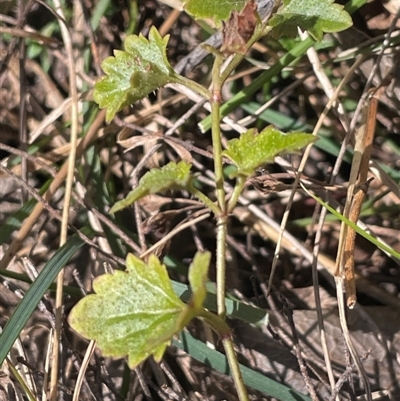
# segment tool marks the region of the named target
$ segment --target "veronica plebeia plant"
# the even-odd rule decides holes
[[[242,60],[251,46],[263,36],[296,35],[298,28],[305,30],[316,40],[320,40],[325,32],[333,32],[345,29],[351,25],[351,18],[343,8],[329,0],[285,0],[281,3],[265,0],[259,2],[242,0],[187,0],[184,6],[186,11],[195,18],[211,19],[222,32],[222,47],[208,49],[214,56],[211,90],[177,73],[167,59],[166,52],[169,36],[162,37],[155,27],[151,28],[148,37],[131,35],[125,39],[124,50],[115,50],[114,55],[104,60],[101,66],[106,74],[95,83],[94,99],[106,112],[106,119],[109,123],[119,111],[169,83],[184,85],[205,98],[211,104],[211,126],[216,188],[214,200],[195,187],[191,164],[187,161],[171,162],[159,169],[150,170],[127,196],[112,207],[111,213],[116,213],[149,194],[170,190],[186,190],[201,201],[215,216],[217,231],[217,252],[215,256],[217,275],[217,314],[213,313],[203,307],[206,291],[206,284],[211,256],[209,252],[198,252],[193,258],[188,277],[192,292],[190,302],[184,303],[175,293],[165,267],[154,254],[144,261],[131,253],[126,257],[126,270],[100,276],[93,283],[94,293],[83,298],[73,309],[69,317],[70,325],[85,338],[96,340],[104,355],[117,357],[128,356],[129,367],[134,368],[152,354],[159,361],[173,336],[178,333],[194,318],[201,318],[208,322],[221,337],[240,400],[248,399],[233,348],[230,330],[225,320],[225,253],[228,217],[234,208],[247,179],[259,168],[272,161],[277,154],[298,151],[314,141],[316,137],[303,132],[282,133],[270,125],[259,132],[253,127],[231,140],[222,149],[220,125],[221,90],[227,79]],[[235,168],[230,177],[237,182],[228,200],[224,185],[223,162],[227,158]]]

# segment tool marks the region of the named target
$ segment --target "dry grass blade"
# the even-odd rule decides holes
[[[63,209],[62,222],[60,236],[60,247],[66,242],[67,238],[68,223],[70,212],[70,204],[75,171],[75,166],[77,151],[77,144],[79,125],[78,85],[76,73],[76,66],[73,54],[73,47],[71,38],[68,27],[65,22],[64,12],[60,0],[54,0],[55,11],[59,17],[60,26],[68,62],[69,84],[69,91],[72,103],[71,106],[71,127],[70,142],[71,146],[68,161]],[[63,298],[64,270],[61,270],[57,278],[56,309],[56,324],[54,334],[54,341],[50,388],[50,401],[55,401],[58,397],[58,387],[57,387],[59,371],[59,362],[60,344],[63,316],[62,317]]]
[[[92,356],[95,351],[96,343],[95,341],[91,341],[88,346],[83,360],[81,365],[74,390],[73,397],[73,401],[79,401],[80,397],[81,390],[86,372],[90,362],[90,360]]]
[[[5,269],[16,254],[23,241],[30,233],[33,227],[43,210],[43,206],[42,203],[38,203],[32,212],[23,224],[17,235],[9,246],[0,262],[0,268]],[[101,112],[92,126],[88,133],[80,144],[77,151],[77,155],[81,156],[86,148],[93,139],[94,136],[97,135],[97,131],[104,121],[105,112]],[[50,201],[55,192],[64,181],[67,175],[68,163],[67,161],[58,172],[49,188],[44,195],[44,200]]]

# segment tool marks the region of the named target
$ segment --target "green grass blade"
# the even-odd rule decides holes
[[[48,262],[40,273],[16,308],[13,314],[5,326],[0,338],[0,365],[2,364],[21,331],[37,306],[39,302],[62,268],[66,265],[69,260],[84,243],[82,239],[77,235],[73,235],[54,255]]]
[[[290,388],[278,383],[262,374],[246,367],[240,364],[240,369],[245,383],[247,386],[262,392],[263,393],[282,401],[311,401],[311,398]],[[229,374],[229,368],[226,356],[219,352],[208,347],[202,342],[194,338],[188,332],[182,332],[180,336],[180,340],[173,340],[173,344],[178,348],[183,350],[195,359],[216,370],[225,374]]]
[[[111,1],[109,0],[101,0],[96,3],[94,3],[95,5],[92,15],[91,20],[91,24],[92,28],[94,31],[98,28],[100,21],[101,17],[105,16],[107,14],[106,12],[109,7],[110,7]]]
[[[301,184],[300,184],[307,194],[311,196],[314,200],[324,207],[341,221],[353,229],[356,233],[360,235],[386,253],[400,260],[400,253],[396,251],[392,248],[382,243],[376,238],[362,229],[338,212],[328,204],[321,199],[310,192]]]
[[[17,382],[18,382],[29,401],[35,401],[37,400],[35,396],[32,393],[30,389],[21,376],[19,369],[16,368],[11,361],[9,361],[8,366],[9,370],[11,371]]]

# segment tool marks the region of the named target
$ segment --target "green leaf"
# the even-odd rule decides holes
[[[211,258],[211,252],[197,252],[191,265],[189,269],[189,281],[191,289],[193,293],[192,295],[190,304],[195,308],[201,308],[203,304],[207,294],[206,284],[208,279],[208,270]]]
[[[352,20],[349,14],[344,10],[342,5],[332,3],[335,0],[283,0],[284,6],[269,20],[269,25],[273,27],[274,34],[279,37],[283,35],[288,36],[296,36],[298,26],[302,29],[308,31],[311,36],[318,41],[322,40],[324,32],[336,32],[344,30],[348,28],[352,25]]]
[[[151,255],[147,264],[132,254],[128,254],[126,262],[127,271],[116,271],[112,274],[105,274],[95,279],[93,287],[96,294],[92,294],[82,299],[72,310],[69,317],[71,327],[84,337],[96,341],[105,356],[121,357],[128,355],[129,366],[133,368],[153,353],[156,360],[160,360],[173,335],[182,329],[178,324],[181,315],[186,313],[187,306],[178,298],[173,289],[166,270],[155,255]]]
[[[224,0],[223,2],[219,1],[211,0],[187,0],[184,6],[185,11],[191,15],[196,19],[212,18],[218,26],[221,21],[228,19],[232,11],[238,11],[242,9],[247,1],[245,0]]]
[[[95,84],[93,98],[99,104],[100,108],[107,108],[106,118],[107,122],[111,121],[117,112],[126,106],[130,105],[146,96],[158,88],[170,82],[175,82],[176,74],[167,60],[166,51],[169,35],[162,38],[156,28],[151,27],[148,40],[142,35],[130,35],[125,39],[124,46],[124,51],[114,50],[114,56],[106,58],[102,63],[102,67],[106,75],[100,78]]]
[[[126,198],[118,202],[111,208],[110,213],[114,213],[131,205],[139,199],[149,194],[160,192],[170,189],[176,188],[178,189],[186,187],[192,177],[190,173],[191,164],[182,161],[178,163],[172,162],[159,169],[153,169],[144,175],[139,182],[139,186],[129,193]]]
[[[236,138],[228,141],[227,149],[223,151],[223,155],[229,158],[237,167],[236,175],[250,176],[254,173],[256,169],[268,163],[271,163],[278,154],[295,152],[316,140],[317,138],[311,134],[301,133],[291,133],[285,134],[279,131],[272,126],[268,126],[258,134],[256,129],[251,129],[242,134],[240,138]]]

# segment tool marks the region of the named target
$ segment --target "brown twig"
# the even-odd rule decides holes
[[[377,107],[378,105],[378,99],[384,89],[383,86],[378,89],[372,90],[366,105],[366,117],[365,126],[361,127],[361,131],[365,128],[365,132],[359,132],[356,138],[355,151],[355,156],[359,155],[359,158],[355,157],[352,166],[351,176],[353,176],[353,169],[355,169],[354,176],[357,172],[357,178],[355,184],[355,190],[351,202],[349,220],[356,224],[360,215],[362,205],[365,198],[368,183],[367,179],[368,175],[369,162],[371,155],[372,145],[375,132]],[[354,267],[354,250],[356,234],[354,229],[347,227],[344,245],[343,260],[343,269],[341,272],[344,278],[344,285],[347,297],[347,305],[351,310],[357,301],[356,294]]]

